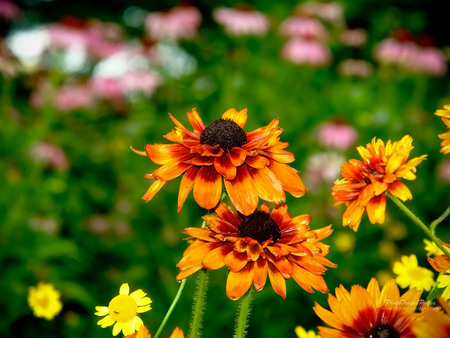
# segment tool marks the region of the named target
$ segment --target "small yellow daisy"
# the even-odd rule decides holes
[[[441,296],[444,300],[449,301],[450,299],[450,275],[446,274],[442,274],[444,275],[440,275],[437,279],[437,286],[440,288],[445,288]]]
[[[398,275],[395,280],[398,285],[403,288],[411,288],[415,287],[419,290],[429,291],[434,284],[433,273],[431,270],[418,266],[417,257],[413,254],[409,256],[402,256],[400,261],[395,262],[393,268],[393,272]]]
[[[424,238],[425,247],[426,253],[427,251],[427,256],[436,256],[444,254],[442,250],[432,241],[425,239]]]
[[[137,313],[142,313],[151,309],[151,300],[141,289],[137,290],[130,294],[129,293],[129,286],[126,282],[120,286],[119,295],[115,297],[110,301],[109,306],[97,306],[95,315],[102,316],[107,316],[96,323],[104,328],[115,324],[113,328],[113,335],[115,336],[119,334],[122,329],[124,335],[129,335],[140,329],[143,324],[142,320],[137,315]]]
[[[296,326],[295,328],[295,332],[298,338],[319,338],[321,337],[312,330],[305,331],[307,330],[302,327],[302,326]]]
[[[51,320],[60,312],[62,308],[62,304],[60,300],[60,292],[56,290],[52,284],[48,283],[40,283],[35,287],[30,287],[28,291],[28,303],[33,312],[35,317],[45,318],[47,320]]]

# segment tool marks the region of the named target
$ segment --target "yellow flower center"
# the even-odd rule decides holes
[[[423,270],[419,267],[415,268],[409,269],[408,273],[410,278],[413,280],[422,280],[427,277],[426,276]]]
[[[48,307],[49,303],[49,301],[48,297],[44,296],[45,297],[41,297],[37,299],[37,303],[43,308],[44,308]]]
[[[117,322],[126,322],[130,320],[136,316],[137,310],[137,304],[135,300],[131,296],[125,295],[119,295],[114,297],[109,304],[108,311],[109,309],[109,315]]]

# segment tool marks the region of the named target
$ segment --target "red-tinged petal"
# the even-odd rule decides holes
[[[358,182],[363,180],[364,178],[363,173],[367,171],[366,167],[365,166],[361,161],[357,160],[350,160],[349,163],[343,163],[341,167],[341,173],[342,177],[346,178],[352,181]]]
[[[155,181],[149,188],[142,198],[143,199],[147,202],[149,202],[161,188],[165,185],[166,181],[159,180],[155,180]]]
[[[311,272],[315,274],[324,274],[327,269],[320,263],[313,258],[309,257],[291,256],[291,259],[298,265]],[[320,257],[322,256],[317,256]]]
[[[433,257],[428,257],[428,261],[431,265],[436,271],[444,273],[449,270],[450,270],[450,258],[449,258],[445,255],[439,255],[432,258]]]
[[[184,160],[189,157],[193,157],[190,153],[188,148],[183,145],[179,144],[149,144],[145,146],[146,153],[148,156],[154,163],[162,165],[166,164],[170,162],[178,162]]]
[[[210,215],[206,215],[202,217],[205,221],[209,229],[216,233],[224,235],[233,235],[233,236],[237,235],[237,230],[236,226],[230,223],[217,215],[212,214]]]
[[[305,289],[303,284],[307,284],[309,289],[313,288],[318,291],[323,293],[327,293],[329,291],[327,286],[322,276],[320,275],[315,274],[295,264],[293,264],[293,272],[292,276],[297,283],[303,288],[308,291],[309,290]],[[298,279],[299,275],[303,275],[302,284],[301,283],[300,284]],[[304,270],[301,272],[299,271]]]
[[[280,295],[283,299],[286,299],[286,285],[285,280],[281,273],[278,270],[273,264],[269,262],[268,265],[268,271],[269,279],[271,283],[272,287],[276,293]]]
[[[263,250],[260,244],[256,241],[252,241],[248,243],[248,244],[246,252],[247,252],[247,260],[250,261],[256,261],[260,256],[260,255],[263,251]]]
[[[295,157],[293,153],[287,151],[282,149],[286,147],[287,143],[278,143],[277,145],[268,149],[264,150],[264,154],[268,157],[280,163],[285,163],[283,164],[292,163],[295,159]]]
[[[224,154],[223,156],[217,157],[215,158],[214,162],[214,166],[218,173],[222,175],[225,179],[229,180],[233,180],[236,176],[237,170],[236,168],[232,163],[228,154]]]
[[[209,230],[211,229],[207,228],[202,228],[192,227],[190,228],[184,228],[183,232],[193,237],[209,242],[218,242],[218,240],[214,238],[214,233]]]
[[[192,126],[197,133],[202,133],[206,126],[205,126],[196,109],[194,108],[193,107],[192,111],[187,113],[188,118]]]
[[[273,209],[270,215],[271,217],[274,221],[279,227],[283,227],[283,223],[287,221],[290,217],[288,213],[287,212],[287,205],[284,203],[280,203]]]
[[[241,238],[234,243],[234,247],[235,251],[239,253],[243,253],[246,252],[248,246],[247,241],[243,238]]]
[[[214,163],[215,158],[213,157],[206,157],[198,155],[189,160],[186,160],[185,163],[189,163],[196,166],[212,166]]]
[[[227,267],[232,271],[238,271],[242,269],[247,263],[247,254],[245,253],[239,253],[235,251],[231,251],[228,255],[225,256],[224,262]]]
[[[278,204],[285,201],[285,194],[282,186],[279,180],[275,176],[272,171],[266,167],[262,169],[257,169],[249,168],[249,172],[252,178],[259,197],[264,200],[273,203]]]
[[[283,256],[278,259],[271,259],[270,257],[270,262],[275,265],[275,266],[285,279],[289,279],[291,277],[292,273],[292,264]]]
[[[247,155],[247,151],[239,147],[234,147],[230,150],[229,155],[230,159],[233,166],[238,167],[242,165],[246,160]]]
[[[205,256],[211,251],[220,246],[221,246],[221,242],[210,243],[212,242],[204,242],[199,245],[195,245],[195,250],[189,250],[188,254],[184,253],[182,259],[178,262],[177,266],[182,270],[198,266],[202,267],[202,261]]]
[[[236,230],[240,223],[241,223],[242,219],[238,214],[227,205],[222,202],[216,207],[215,211],[216,215],[226,221],[235,226]]]
[[[237,169],[237,174],[235,179],[231,181],[227,180],[224,180],[225,187],[231,201],[238,211],[244,215],[249,215],[254,212],[257,206],[258,202],[258,195],[252,179],[249,173],[247,166],[243,165]]]
[[[247,108],[245,108],[238,112],[235,108],[230,108],[232,109],[228,109],[222,116],[222,119],[230,119],[232,120],[238,125],[243,129],[245,125],[247,120]]]
[[[263,288],[266,282],[268,271],[268,265],[266,260],[262,258],[260,258],[256,261],[255,265],[256,264],[254,268],[254,285],[256,290],[259,291]]]
[[[224,260],[225,256],[229,254],[233,249],[233,245],[231,244],[225,244],[216,248],[208,253],[203,259],[202,263],[204,267],[208,269],[215,270],[220,268],[224,266]]]
[[[351,202],[348,206],[343,216],[343,226],[349,226],[352,230],[357,231],[363,215],[365,208],[361,206],[356,202]]]
[[[199,138],[199,135],[192,132],[185,128],[183,124],[182,124],[174,117],[169,113],[169,116],[176,126],[184,133],[188,136],[194,138]]]
[[[260,155],[255,155],[257,156],[247,156],[245,160],[245,163],[249,165],[251,167],[257,169],[262,169],[266,167],[270,164],[270,160],[265,157]]]
[[[322,321],[335,328],[339,329],[343,327],[343,325],[340,319],[332,312],[324,308],[316,302],[315,303],[315,307],[314,305],[313,309],[316,314]],[[331,295],[327,298],[334,297]],[[329,337],[324,335],[323,337]]]
[[[169,181],[179,176],[185,172],[187,170],[192,167],[192,165],[181,162],[170,162],[164,165],[163,165],[151,174],[153,178],[166,181]]]
[[[178,198],[178,213],[181,212],[182,207],[186,199],[193,187],[195,179],[197,176],[199,169],[200,168],[194,167],[190,167],[183,176],[180,184]]]
[[[195,201],[202,207],[206,209],[212,209],[219,203],[222,191],[222,179],[221,175],[217,173],[213,167],[201,167],[198,172],[197,176],[194,183],[193,193]]]
[[[226,292],[229,299],[236,300],[238,299],[247,292],[253,282],[254,270],[255,263],[251,262],[241,270],[237,272],[230,271],[227,279],[226,288]]]
[[[369,219],[372,224],[378,223],[383,225],[385,218],[386,198],[385,194],[383,194],[370,200],[366,207],[367,212]]]
[[[398,180],[396,181],[390,185],[387,191],[393,195],[397,197],[404,202],[404,201],[411,200],[412,196],[411,192],[407,186],[402,182]]]
[[[275,175],[281,183],[284,190],[288,192],[295,197],[300,197],[304,195],[307,190],[298,174],[297,175],[298,171],[288,165],[279,163],[274,161],[272,161],[269,167],[270,169]]]

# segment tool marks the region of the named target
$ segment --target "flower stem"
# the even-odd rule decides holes
[[[203,314],[205,305],[207,285],[208,285],[207,270],[202,268],[198,273],[197,282],[197,288],[194,300],[193,310],[188,337],[196,338],[201,336],[201,330]]]
[[[403,202],[396,197],[388,193],[387,192],[388,197],[410,218],[413,222],[421,228],[438,247],[444,252],[446,256],[450,258],[450,253],[434,233],[434,231],[431,231],[420,219],[403,204]],[[439,218],[430,225],[430,227],[434,227],[441,221],[442,216]],[[445,211],[443,215],[447,214]],[[436,222],[434,226],[433,225]]]
[[[172,303],[158,329],[155,335],[154,334],[154,338],[158,338],[166,323],[174,309],[181,295],[183,290],[186,283],[186,279],[183,279],[180,284],[178,291]]]
[[[438,224],[442,222],[445,218],[449,216],[450,212],[450,205],[444,212],[443,214],[430,224],[430,230],[431,230],[434,235],[435,233],[435,229]]]
[[[253,287],[250,287],[249,291],[244,295],[241,301],[237,318],[236,323],[235,337],[238,338],[244,338],[246,333],[247,324],[250,311],[250,304],[252,296],[253,291]]]

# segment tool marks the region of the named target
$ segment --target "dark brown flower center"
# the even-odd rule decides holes
[[[273,241],[275,243],[280,239],[281,235],[280,230],[276,222],[272,219],[268,213],[261,211],[255,211],[254,213],[248,216],[243,216],[243,219],[238,227],[238,235],[241,237],[249,237],[261,243],[265,241],[271,237]]]
[[[243,129],[236,123],[230,119],[223,119],[221,118],[214,121],[203,130],[200,137],[200,144],[206,144],[211,146],[215,146],[218,144],[224,151],[228,151],[235,147],[240,147],[247,143],[246,135]]]
[[[399,338],[400,336],[397,330],[391,326],[387,324],[378,324],[363,337],[368,338]]]

